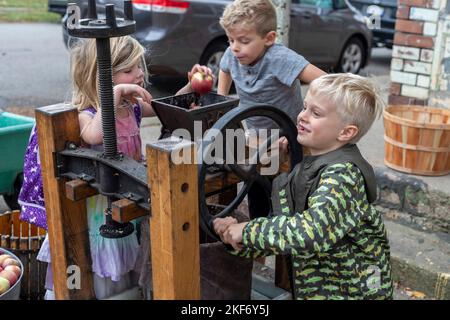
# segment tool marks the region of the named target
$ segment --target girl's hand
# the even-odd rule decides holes
[[[116,107],[121,105],[125,99],[133,103],[137,103],[138,102],[137,98],[141,98],[143,102],[150,104],[152,99],[151,94],[147,90],[140,86],[136,84],[119,84],[114,87],[114,102]]]

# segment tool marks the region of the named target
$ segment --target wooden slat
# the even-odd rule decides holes
[[[12,215],[13,233],[14,236],[16,237],[20,237],[21,231],[20,232],[20,227],[19,212],[17,211],[13,211],[11,215]]]
[[[205,193],[207,194],[212,193],[237,184],[237,183],[241,182],[241,179],[234,174],[232,173],[218,173],[220,174],[208,175],[206,176],[205,183]]]
[[[29,278],[28,295],[30,299],[34,300],[38,298],[38,296],[41,284],[39,282],[40,278],[39,277],[39,264],[40,262],[36,259],[37,251],[36,254],[30,254],[29,269]]]
[[[10,248],[13,250],[18,250],[20,245],[19,244],[19,237],[15,236],[11,236],[10,239]]]
[[[36,251],[40,249],[39,240],[37,236],[32,236],[34,237],[31,237],[30,245],[30,249]]]
[[[27,237],[20,237],[19,240],[19,249],[22,250],[29,250],[29,238]]]
[[[10,235],[1,235],[0,242],[0,247],[8,249],[10,248]]]
[[[11,233],[11,224],[10,219],[11,215],[9,213],[5,213],[5,214],[0,215],[0,234],[3,235],[10,235]]]
[[[39,146],[47,219],[55,294],[56,299],[91,299],[95,298],[92,280],[92,265],[91,261],[85,200],[72,201],[65,197],[65,179],[57,179],[55,175],[56,166],[54,153],[63,150],[67,142],[70,141],[78,145],[81,143],[77,109],[67,104],[59,104],[36,109],[36,118]],[[71,265],[77,265],[80,269],[81,288],[68,288],[68,273],[66,272]]]
[[[21,296],[24,297],[28,297],[30,293],[30,255],[28,251],[29,246],[29,242],[27,237],[21,237],[19,240],[19,247],[21,251],[20,251],[16,253],[18,257],[21,261],[23,266],[23,274],[21,282]]]
[[[30,237],[30,224],[24,221],[21,221],[21,237],[28,238]]]
[[[184,141],[177,145],[165,144],[165,139],[147,147],[148,182],[151,187],[151,205],[152,215],[150,219],[151,256],[153,279],[153,298],[157,300],[164,299],[200,299],[200,274],[199,239],[197,166],[194,161],[196,153],[195,144],[189,141]],[[171,158],[172,150],[177,154],[184,145],[183,151],[190,155],[192,164],[173,164]]]
[[[44,285],[46,282],[46,277],[48,266],[48,264],[44,262],[40,262],[39,260],[38,264],[39,268],[38,279],[40,286],[39,284],[38,290],[38,296],[40,300],[43,300],[45,295],[46,290]]]
[[[38,229],[36,225],[32,224],[30,224],[30,230],[29,237],[34,237],[38,235]]]
[[[129,222],[139,217],[149,215],[149,212],[143,209],[137,205],[132,201],[128,199],[120,199],[112,203],[112,219],[120,223]]]
[[[71,200],[74,201],[78,201],[98,194],[98,191],[94,188],[90,186],[87,182],[79,179],[75,180],[73,180],[66,182],[66,197]]]

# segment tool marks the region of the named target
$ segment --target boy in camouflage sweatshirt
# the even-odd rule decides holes
[[[231,217],[214,219],[214,230],[225,243],[230,243],[240,256],[253,257],[273,255],[283,255],[288,263],[293,299],[392,299],[393,288],[391,275],[390,252],[386,231],[381,215],[372,204],[376,197],[376,182],[372,167],[361,155],[355,143],[366,133],[383,108],[383,103],[377,88],[367,79],[353,74],[332,74],[322,76],[312,82],[304,102],[304,108],[297,118],[298,142],[310,150],[311,155],[306,157],[288,174],[281,174],[274,180],[272,195],[273,214],[268,217],[257,218],[249,222],[239,223]]]

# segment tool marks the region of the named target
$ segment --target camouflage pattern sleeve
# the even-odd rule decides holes
[[[239,255],[253,256],[279,254],[291,254],[307,258],[319,252],[326,252],[331,248],[350,231],[358,225],[367,204],[367,198],[365,192],[364,181],[358,168],[350,163],[332,165],[324,170],[319,181],[318,187],[308,199],[308,209],[302,212],[291,213],[288,206],[283,206],[284,200],[282,196],[284,190],[280,190],[280,196],[282,204],[282,210],[281,214],[271,218],[260,218],[250,221],[243,232],[243,242],[244,248]]]

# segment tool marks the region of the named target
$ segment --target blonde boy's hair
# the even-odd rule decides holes
[[[270,0],[237,0],[227,5],[220,20],[220,25],[226,30],[232,30],[237,26],[245,28],[254,28],[258,34],[264,37],[269,31],[276,31],[277,27],[277,20],[275,7]]]
[[[376,117],[380,116],[385,104],[382,98],[380,90],[374,82],[366,78],[356,75],[348,73],[342,73],[340,74],[330,74],[322,76],[312,81],[309,88],[309,92],[314,96],[326,99],[336,106],[337,111],[342,120],[345,125],[354,125],[358,127],[359,133],[348,143],[355,143],[366,134]]]
[[[91,106],[97,110],[100,104],[98,94],[98,89],[97,56],[95,39],[89,39],[87,40],[80,40],[71,50],[71,73],[74,90],[73,91],[72,104],[77,107],[79,111],[83,110]],[[138,62],[141,62],[145,75],[144,79],[147,79],[146,65],[144,59],[145,49],[141,46],[137,40],[129,36],[110,38],[111,58],[112,69],[113,75],[121,70],[129,68]]]

